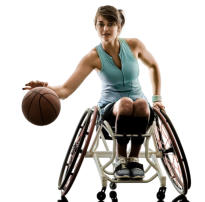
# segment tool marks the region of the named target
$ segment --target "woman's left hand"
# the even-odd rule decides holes
[[[159,108],[160,109],[165,110],[165,106],[160,102],[154,102],[153,105],[153,107]]]

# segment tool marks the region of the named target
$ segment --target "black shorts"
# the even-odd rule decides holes
[[[149,104],[150,110],[150,116],[149,121],[147,124],[147,119],[139,118],[128,117],[127,116],[126,121],[128,124],[123,124],[123,129],[125,136],[123,137],[117,137],[118,144],[126,144],[128,143],[130,139],[137,145],[141,145],[144,141],[144,137],[143,137],[139,134],[143,134],[146,133],[146,132],[152,124],[154,119],[154,113],[150,105]],[[111,103],[107,105],[106,105],[104,109],[104,113],[101,118],[103,120],[107,120],[111,127],[112,127],[113,131],[115,131],[115,120],[116,118],[114,114],[113,113],[113,108],[115,103]],[[135,137],[127,137],[126,134],[137,134],[141,136]],[[108,136],[110,135],[105,131],[103,131],[104,134],[106,139],[110,139]],[[137,121],[140,124],[136,124]],[[143,124],[142,122],[143,120]],[[130,131],[131,129],[131,133]]]
[[[113,129],[115,126],[115,120],[116,118],[114,114],[113,113],[113,108],[115,103],[111,103],[107,105],[104,108],[104,114],[102,116],[102,120],[104,120],[108,121],[108,122]],[[150,116],[149,121],[147,126],[147,130],[152,124],[154,119],[154,113],[152,108],[149,104],[150,112]]]

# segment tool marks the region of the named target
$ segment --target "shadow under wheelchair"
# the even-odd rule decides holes
[[[142,150],[139,155],[139,159],[144,159],[147,163],[145,170],[145,177],[142,179],[116,179],[114,176],[114,160],[116,156],[116,136],[123,136],[120,134],[115,134],[107,121],[99,122],[98,123],[99,113],[97,106],[91,109],[87,109],[82,116],[75,131],[66,155],[60,174],[58,185],[58,189],[61,190],[61,199],[57,202],[67,202],[66,194],[69,192],[81,166],[84,158],[93,158],[94,160],[100,176],[102,186],[101,191],[97,193],[97,198],[99,202],[103,202],[106,197],[106,191],[108,182],[111,190],[109,195],[112,201],[113,202],[118,202],[116,190],[114,191],[119,183],[148,183],[158,177],[160,184],[160,188],[156,195],[158,202],[163,202],[165,198],[166,186],[166,177],[162,172],[158,159],[161,159],[162,163],[171,182],[180,195],[171,201],[174,202],[188,202],[186,195],[191,186],[191,178],[189,168],[185,154],[176,131],[171,121],[165,111],[153,108],[154,115],[154,119],[152,124],[146,133],[146,134],[141,135],[145,137],[144,146],[144,151]],[[139,136],[136,134],[126,134],[126,136]],[[90,145],[92,134],[96,133],[92,140]]]

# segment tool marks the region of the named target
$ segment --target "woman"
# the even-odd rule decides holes
[[[47,82],[33,81],[29,82],[24,89],[31,89],[38,86],[46,86],[56,92],[60,99],[64,99],[71,95],[91,72],[95,69],[97,72],[102,82],[102,90],[101,97],[98,103],[100,109],[101,117],[109,122],[112,127],[114,127],[117,134],[124,134],[128,133],[133,134],[144,134],[151,123],[150,108],[148,102],[141,89],[138,79],[139,69],[137,60],[140,59],[148,66],[151,74],[152,85],[153,89],[153,99],[154,105],[160,108],[164,108],[161,102],[160,89],[160,74],[157,63],[151,54],[146,49],[142,42],[137,39],[120,39],[119,35],[124,24],[125,20],[122,10],[118,10],[112,6],[103,6],[98,9],[95,18],[95,27],[101,40],[101,44],[94,48],[86,55],[82,58],[76,69],[69,79],[62,86],[49,86]],[[115,178],[143,178],[144,174],[143,165],[139,163],[137,158],[142,144],[144,140],[141,136],[137,137],[131,137],[131,149],[129,155],[127,155],[127,145],[130,139],[126,137],[117,138],[117,156],[115,166]]]

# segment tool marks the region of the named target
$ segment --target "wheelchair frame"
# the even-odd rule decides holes
[[[114,178],[114,171],[108,171],[109,166],[113,165],[114,160],[116,156],[116,137],[124,135],[114,133],[111,127],[107,121],[100,123],[96,131],[96,134],[88,151],[88,148],[94,128],[96,127],[97,117],[99,115],[98,108],[94,106],[94,108],[86,110],[81,119],[78,125],[64,161],[59,180],[58,187],[61,191],[61,201],[68,201],[65,197],[72,185],[76,177],[84,158],[93,158],[96,164],[101,180],[102,186],[102,190],[98,193],[97,197],[100,201],[104,200],[106,196],[105,193],[108,180],[110,183],[110,187],[112,190],[116,189],[116,183],[148,183],[158,177],[160,182],[160,187],[157,196],[158,200],[162,202],[165,197],[166,185],[166,177],[162,172],[158,160],[160,158],[171,181],[176,189],[181,194],[172,202],[183,201],[187,201],[186,194],[191,185],[191,179],[187,160],[177,134],[170,120],[164,111],[153,108],[155,116],[152,124],[146,134],[141,135],[145,137],[144,143],[145,151],[139,153],[139,158],[145,158],[148,163],[148,165],[145,171],[145,178],[141,179],[131,179],[127,180]],[[102,131],[103,127],[112,139],[112,150],[110,147]],[[114,191],[110,191],[110,196],[113,202],[117,202],[117,193]],[[155,172],[151,177],[146,178],[147,174],[152,167]],[[153,141],[154,149],[149,148],[151,137]],[[104,150],[100,150],[100,142],[103,143]],[[103,164],[101,159],[108,159],[108,161]],[[136,134],[125,134],[128,136],[139,136]]]
[[[104,120],[104,124],[99,127],[97,133],[96,132],[96,137],[93,142],[91,148],[87,153],[85,157],[90,158],[94,158],[97,167],[101,178],[102,183],[102,187],[106,187],[107,185],[107,181],[109,181],[113,183],[146,183],[150,182],[156,178],[158,175],[159,177],[161,186],[164,187],[166,186],[166,177],[164,176],[163,175],[158,162],[156,158],[161,158],[162,156],[161,152],[157,151],[157,147],[155,143],[155,145],[156,151],[151,150],[149,147],[149,141],[152,135],[153,127],[151,126],[148,133],[147,133],[141,136],[145,137],[145,152],[140,152],[139,157],[140,158],[146,158],[147,162],[149,163],[149,167],[145,170],[145,174],[149,171],[151,167],[155,169],[158,172],[148,179],[137,180],[111,179],[109,175],[113,176],[115,172],[110,172],[106,170],[107,167],[113,163],[116,156],[116,137],[119,136],[117,137],[124,136],[119,134],[117,135],[114,134],[108,122]],[[113,142],[112,152],[110,149],[102,132],[102,127],[111,135]],[[102,140],[104,146],[106,151],[97,151],[99,144],[100,140]],[[102,158],[110,158],[110,159],[104,166],[100,161],[101,157]],[[127,134],[128,138],[130,136],[139,136],[137,135],[131,135]],[[149,159],[152,158],[153,162]]]

